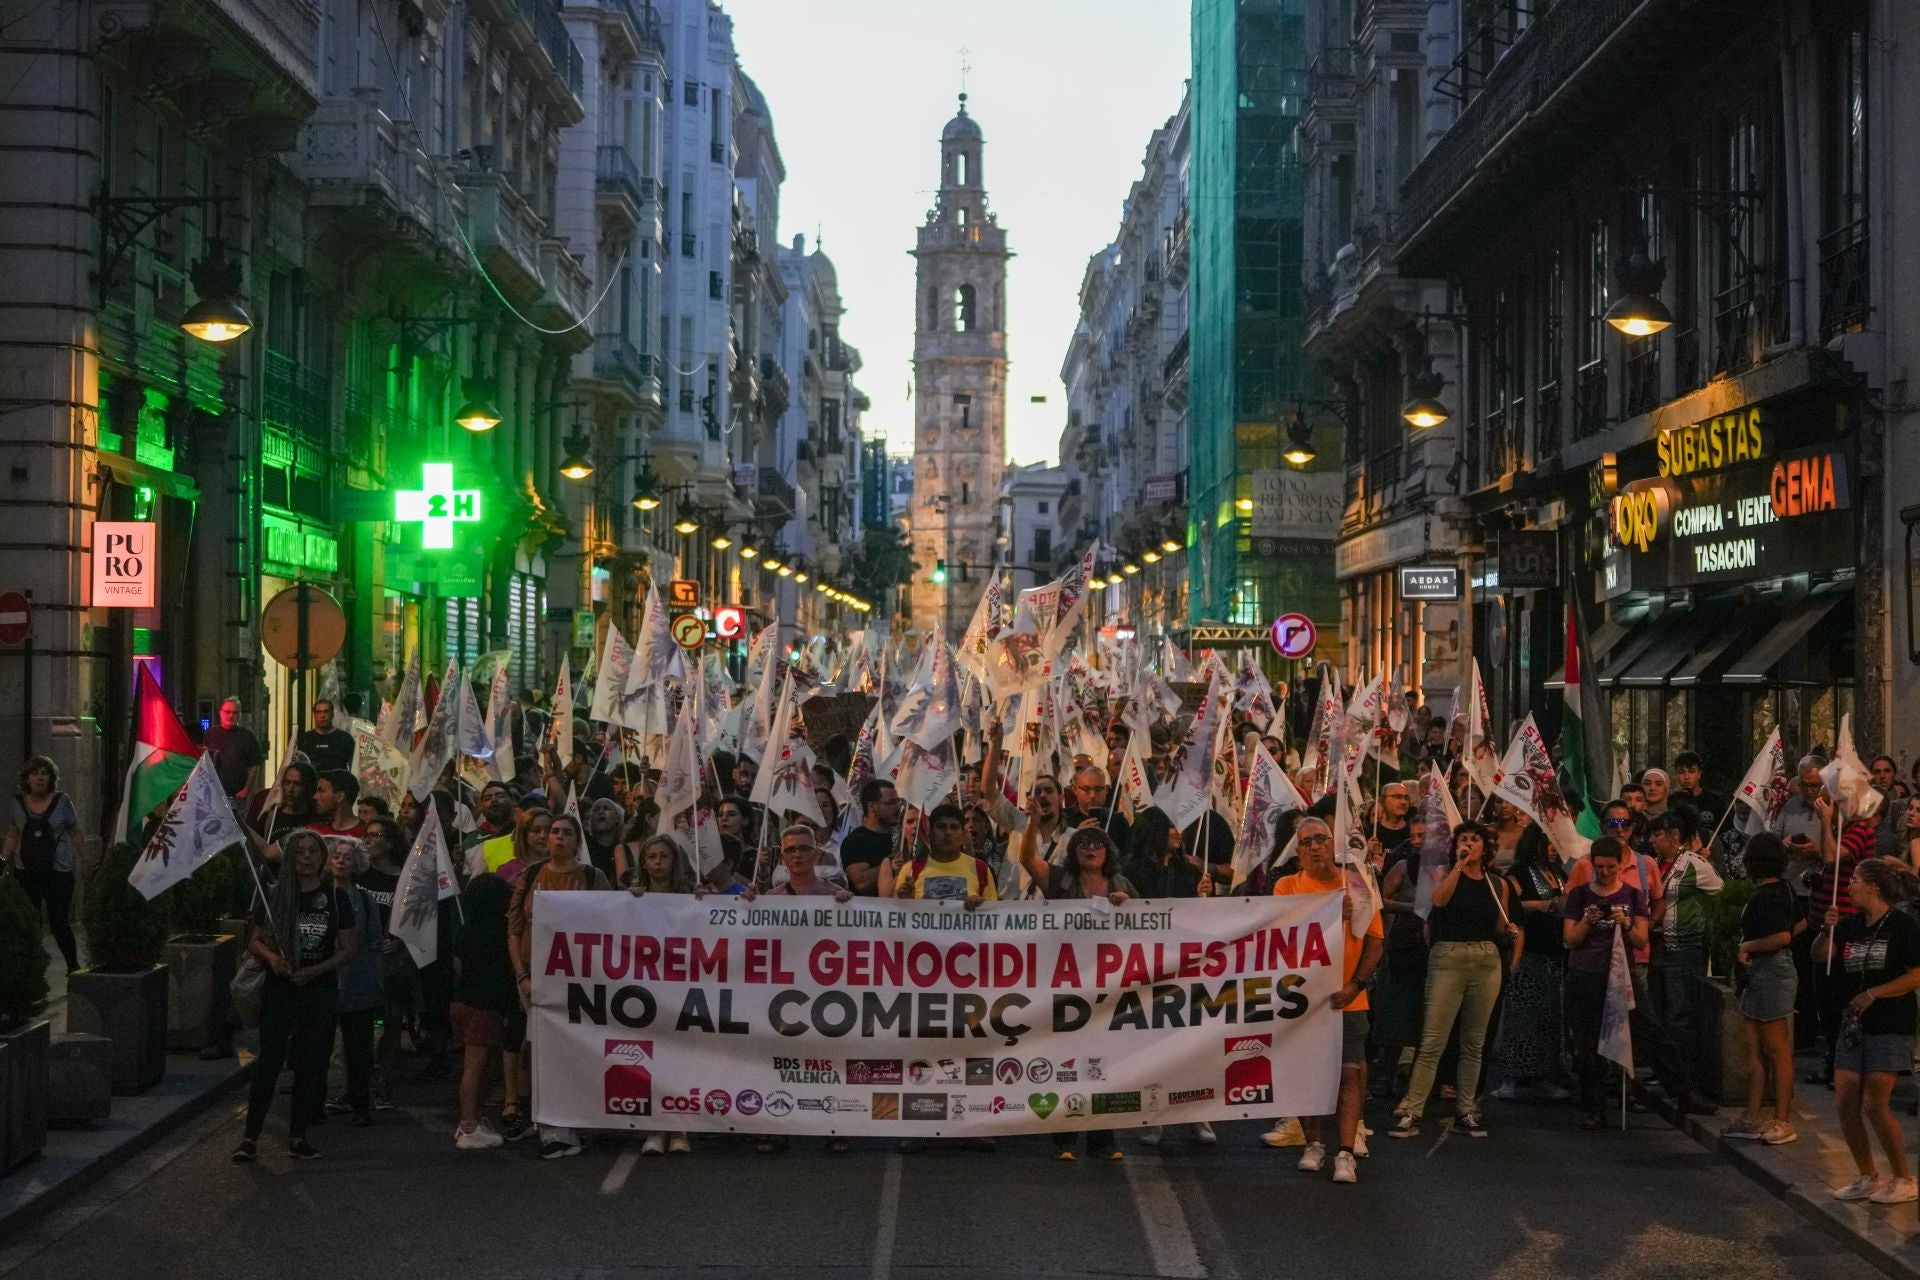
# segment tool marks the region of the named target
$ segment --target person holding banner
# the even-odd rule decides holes
[[[280,872],[269,890],[267,901],[255,909],[249,952],[268,969],[262,996],[260,1048],[251,1083],[243,1137],[231,1155],[235,1163],[249,1163],[257,1158],[257,1142],[273,1100],[281,1071],[291,1057],[294,1073],[287,1154],[305,1161],[320,1156],[307,1139],[307,1131],[321,1113],[325,1093],[327,1061],[334,1033],[338,987],[337,971],[352,961],[359,948],[360,933],[349,896],[326,881],[326,845],[317,833],[301,829],[286,835]]]
[[[1450,870],[1435,888],[1427,928],[1430,944],[1427,967],[1423,1029],[1408,1088],[1389,1136],[1406,1139],[1419,1135],[1421,1119],[1448,1041],[1458,1023],[1459,1051],[1455,1076],[1457,1127],[1476,1139],[1488,1136],[1477,1098],[1487,1029],[1503,987],[1502,949],[1509,949],[1517,966],[1525,944],[1521,928],[1512,922],[1512,886],[1488,868],[1493,842],[1490,831],[1475,822],[1463,822],[1451,831]]]
[[[1356,1145],[1365,1086],[1365,1070],[1369,1024],[1367,990],[1382,955],[1384,935],[1380,911],[1372,903],[1355,901],[1345,876],[1335,862],[1335,845],[1331,826],[1321,817],[1306,817],[1297,826],[1295,840],[1301,869],[1274,882],[1273,895],[1342,892],[1342,917],[1347,923],[1347,936],[1343,938],[1343,985],[1331,998],[1332,1005],[1343,1012],[1340,1080],[1336,1114],[1332,1117],[1301,1117],[1309,1141],[1297,1165],[1304,1172],[1317,1172],[1325,1166],[1328,1138],[1337,1143],[1331,1180],[1338,1183],[1357,1183]],[[1370,919],[1355,933],[1354,911],[1370,911]]]
[[[1593,842],[1586,860],[1592,879],[1568,889],[1563,910],[1562,939],[1568,954],[1565,995],[1565,1015],[1573,1040],[1585,1129],[1595,1131],[1605,1127],[1604,1104],[1605,1066],[1599,1050],[1616,930],[1625,930],[1629,947],[1646,947],[1651,916],[1643,891],[1622,881],[1621,869],[1626,850],[1618,837],[1603,836]]]
[[[543,891],[611,890],[612,886],[600,870],[579,859],[585,836],[577,819],[561,814],[550,821],[547,858],[528,867],[508,909],[508,933],[511,957],[519,991],[523,1000],[531,999],[531,954],[532,921],[538,894]],[[552,1160],[577,1155],[582,1151],[580,1137],[572,1129],[544,1126],[540,1126],[541,1158]]]

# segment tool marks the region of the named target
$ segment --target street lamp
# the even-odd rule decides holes
[[[1451,411],[1439,397],[1445,385],[1445,379],[1429,367],[1411,379],[1410,388],[1413,394],[1402,408],[1402,419],[1415,429],[1427,429],[1441,425],[1451,418]]]
[[[591,443],[580,430],[576,421],[575,429],[562,444],[568,453],[559,466],[560,474],[570,480],[578,481],[586,479],[594,474],[595,467],[587,454]]]
[[[1283,460],[1296,467],[1304,467],[1317,457],[1317,451],[1313,445],[1311,430],[1306,420],[1304,409],[1296,406],[1288,430],[1288,444],[1282,453]]]
[[[658,491],[658,479],[652,467],[650,455],[644,454],[640,456],[641,468],[635,479],[636,491],[632,506],[643,512],[649,512],[659,507],[661,502]]]
[[[700,526],[698,521],[697,514],[691,505],[683,501],[678,517],[672,527],[677,532],[685,536],[697,532]]]
[[[1159,562],[1163,556],[1156,550],[1149,548],[1142,553],[1141,558],[1146,564],[1153,564]]]
[[[1650,261],[1643,238],[1636,243],[1632,253],[1616,265],[1615,273],[1624,293],[1603,315],[1607,323],[1628,337],[1646,337],[1663,331],[1674,324],[1674,316],[1658,296],[1665,279],[1664,261]]]
[[[733,546],[732,541],[723,528],[710,539],[710,545],[716,550],[725,550]]]
[[[1170,555],[1179,552],[1182,548],[1182,543],[1176,539],[1169,537],[1162,541],[1161,546],[1162,551]]]
[[[743,559],[752,560],[759,556],[760,552],[757,548],[751,544],[744,544],[740,549],[739,554]]]
[[[490,398],[483,395],[466,401],[455,413],[454,420],[458,425],[472,433],[483,433],[496,427],[503,420],[502,415]]]

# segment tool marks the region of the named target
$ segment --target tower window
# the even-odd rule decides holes
[[[939,305],[937,288],[929,288],[927,302],[927,315],[926,326],[928,330],[937,330],[939,326]]]
[[[964,186],[969,185],[970,179],[969,155],[964,152],[958,152],[955,157],[955,172],[957,185]]]
[[[975,292],[973,286],[964,283],[955,290],[954,301],[956,320],[956,329],[961,332],[971,332],[975,327]]]
[[[956,210],[956,222],[960,225],[966,225],[968,221],[968,209],[964,206],[959,206]]]

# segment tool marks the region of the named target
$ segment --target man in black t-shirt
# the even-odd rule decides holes
[[[328,698],[314,701],[312,709],[313,727],[297,735],[296,748],[308,758],[318,772],[322,774],[337,770],[351,771],[355,747],[352,734],[334,724],[334,705]]]
[[[260,768],[264,762],[264,752],[258,739],[252,731],[239,724],[240,704],[238,698],[228,698],[219,707],[218,723],[204,734],[204,747],[213,758],[215,769],[229,797],[248,794],[258,785]]]
[[[1374,823],[1369,826],[1369,858],[1382,868],[1381,875],[1385,874],[1385,853],[1405,843],[1409,839],[1412,798],[1410,789],[1406,783],[1396,781],[1383,784],[1377,803]]]
[[[875,896],[877,892],[877,876],[880,865],[892,854],[895,834],[902,817],[902,803],[892,781],[874,777],[863,784],[858,798],[862,809],[862,822],[842,840],[839,852],[840,864],[853,891],[864,896]]]
[[[1674,757],[1674,787],[1671,801],[1684,802],[1695,811],[1703,839],[1711,836],[1720,825],[1726,801],[1704,788],[1701,756],[1692,751],[1682,751]],[[1712,857],[1712,850],[1707,850],[1707,856]]]
[[[1063,812],[1063,824],[1068,828],[1077,828],[1090,821],[1101,827],[1121,850],[1131,849],[1131,823],[1118,813],[1109,798],[1110,789],[1105,772],[1096,765],[1088,764],[1076,770],[1073,776],[1069,807]]]

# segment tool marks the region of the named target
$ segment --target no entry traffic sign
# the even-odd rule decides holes
[[[31,633],[31,605],[25,595],[16,591],[0,592],[0,645],[9,648],[19,648],[26,643]]]
[[[1281,656],[1290,660],[1303,658],[1313,650],[1317,639],[1317,631],[1314,623],[1306,616],[1296,613],[1287,613],[1276,619],[1271,630],[1271,642]]]

